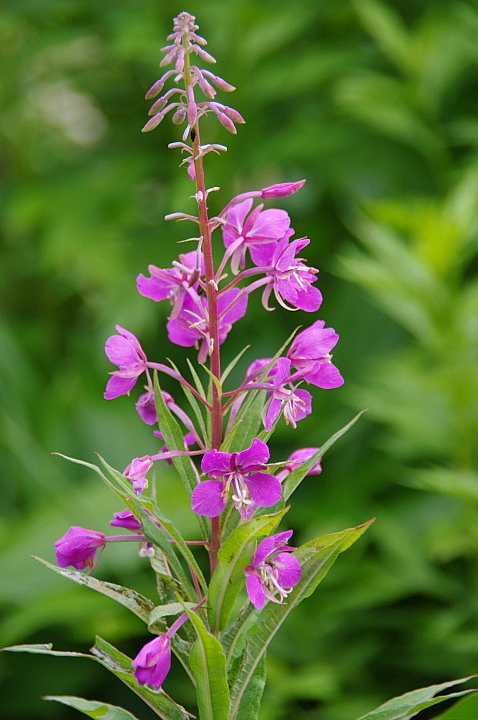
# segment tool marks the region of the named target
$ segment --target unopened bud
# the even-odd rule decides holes
[[[270,186],[261,190],[261,197],[266,198],[281,198],[286,197],[293,194],[303,187],[306,181],[301,179],[301,181],[285,183],[281,183]]]

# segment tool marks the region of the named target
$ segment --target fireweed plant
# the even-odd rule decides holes
[[[151,301],[171,304],[166,329],[170,343],[194,349],[187,378],[170,362],[150,361],[135,334],[119,325],[106,342],[105,352],[114,367],[103,395],[109,401],[137,390],[136,412],[158,439],[158,453],[133,458],[121,473],[100,458],[100,466],[74,460],[97,471],[124,505],[109,522],[119,533],[110,535],[74,525],[55,544],[57,566],[41,561],[58,573],[117,600],[146,623],[144,644],[132,660],[98,636],[89,656],[119,677],[164,720],[184,720],[193,716],[163,690],[174,654],[194,687],[200,720],[253,720],[258,716],[265,680],[265,658],[268,645],[290,612],[314,591],[339,554],[351,546],[371,523],[323,536],[295,548],[292,544],[293,529],[277,530],[286,515],[292,493],[304,478],[321,472],[320,458],[358,418],[354,419],[320,447],[298,449],[287,458],[272,458],[268,442],[279,421],[294,427],[312,412],[311,386],[332,390],[344,382],[330,354],[339,339],[336,332],[315,316],[323,299],[316,285],[318,270],[308,265],[302,253],[311,240],[295,237],[287,211],[268,206],[271,200],[286,198],[302,188],[304,180],[276,184],[234,196],[216,216],[208,213],[208,196],[220,188],[206,186],[204,163],[207,154],[225,152],[225,145],[207,143],[201,137],[201,119],[210,113],[232,134],[244,120],[237,110],[216,100],[217,91],[228,93],[235,88],[205,67],[214,63],[192,15],[182,11],[176,19],[160,65],[168,69],[145,95],[153,102],[143,132],[154,130],[168,114],[175,125],[183,126],[182,139],[168,145],[182,154],[182,164],[195,188],[196,214],[173,212],[166,219],[189,221],[195,227],[187,250],[166,269],[151,265],[137,279],[137,292]],[[290,311],[299,309],[312,315],[311,325],[297,330],[272,357],[251,360],[237,388],[227,384],[231,372],[241,360],[247,348],[224,367],[222,348],[233,325],[246,314],[250,294],[259,292],[265,312],[279,306]],[[119,542],[137,542],[142,562],[149,562],[155,575],[158,600],[150,600],[134,590],[95,578],[92,573],[107,545]],[[172,464],[189,492],[191,515],[197,519],[198,539],[186,542],[172,521],[161,512],[148,478],[154,467],[161,477],[161,463]],[[104,703],[63,696],[50,698],[74,707],[91,717],[134,718],[123,709]],[[400,701],[410,712],[440,701],[433,695],[454,682],[416,692],[412,699]],[[186,399],[187,410],[160,387],[163,374],[174,379]],[[8,648],[64,656],[81,654],[53,650],[48,644]],[[386,720],[399,718],[390,702],[380,714]]]

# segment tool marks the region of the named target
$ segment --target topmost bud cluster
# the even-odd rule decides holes
[[[153,99],[161,92],[167,80],[173,76],[176,83],[182,80],[185,88],[175,87],[169,90],[152,105],[149,112],[152,116],[143,129],[143,133],[152,130],[160,123],[168,112],[174,110],[172,121],[178,125],[187,120],[187,126],[183,136],[186,137],[190,130],[197,125],[198,118],[210,111],[214,112],[223,126],[231,132],[236,133],[235,123],[243,123],[244,119],[236,110],[213,100],[217,92],[216,88],[228,92],[236,89],[217,75],[190,62],[192,53],[196,55],[202,60],[209,63],[215,63],[215,59],[203,48],[208,42],[196,33],[198,26],[195,22],[195,17],[183,11],[174,19],[174,32],[166,38],[172,42],[161,49],[166,54],[159,65],[164,66],[174,64],[174,69],[166,71],[156,83],[146,93],[146,99]],[[209,100],[197,103],[194,96],[194,89],[197,85]],[[175,96],[175,102],[168,102]]]
[[[172,44],[165,46],[161,50],[165,55],[160,64],[162,66],[166,66],[174,62],[176,73],[182,73],[184,69],[185,52],[194,52],[206,62],[215,63],[215,59],[200,46],[207,45],[207,41],[195,32],[199,27],[195,22],[195,17],[186,12],[181,12],[174,20],[173,28],[174,32],[167,36],[167,40],[172,41]]]

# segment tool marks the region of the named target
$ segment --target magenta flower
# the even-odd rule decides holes
[[[308,312],[315,312],[321,306],[322,296],[319,290],[311,285],[316,279],[317,269],[306,266],[301,258],[295,256],[311,241],[307,238],[298,239],[289,243],[288,238],[283,237],[270,252],[269,258],[263,257],[264,265],[270,264],[273,269],[266,271],[270,281],[263,292],[262,303],[267,309],[267,301],[272,290],[280,305],[288,309],[294,308],[304,310]]]
[[[302,448],[295,451],[288,457],[287,462],[283,468],[289,472],[290,472],[296,469],[312,457],[320,448],[310,447],[312,448]],[[320,462],[321,458],[318,459],[310,469],[306,475],[316,475],[322,473],[322,468]]]
[[[150,390],[139,397],[136,403],[136,409],[141,419],[148,425],[154,425],[158,422],[155,402],[154,391]]]
[[[324,389],[329,389],[341,386],[344,381],[338,369],[332,363],[331,349],[335,346],[340,338],[333,328],[325,328],[323,320],[318,320],[311,326],[297,335],[294,339],[287,353],[287,357],[291,360],[293,366],[300,372],[302,377],[308,382]]]
[[[262,189],[261,194],[262,198],[282,198],[287,197],[293,194],[302,188],[306,181],[302,179],[301,181],[280,183],[272,185]]]
[[[196,250],[179,255],[179,261],[173,261],[173,268],[162,269],[152,265],[147,266],[151,277],[140,274],[137,279],[137,288],[139,293],[155,301],[169,299],[173,307],[171,317],[176,317],[180,312],[189,287],[197,287],[199,278],[204,274],[204,263],[202,253]]]
[[[79,570],[87,568],[93,568],[95,564],[95,556],[97,551],[105,546],[106,542],[106,537],[103,533],[87,529],[77,526],[71,526],[64,536],[57,540],[54,544],[56,551],[57,564],[61,567],[65,567],[72,566]]]
[[[291,374],[291,361],[287,358],[280,357],[267,375],[272,377],[268,384],[268,391],[270,396],[264,407],[262,419],[266,431],[271,430],[279,415],[283,413],[285,422],[295,428],[297,422],[312,412],[311,403],[312,398],[308,391],[296,388],[292,383],[296,376]]]
[[[130,332],[118,325],[117,324],[116,329],[119,333],[108,338],[105,344],[105,351],[107,356],[112,363],[118,366],[118,370],[111,373],[112,376],[108,382],[104,396],[105,399],[113,399],[122,395],[128,394],[135,384],[138,378],[147,369],[147,358],[137,338]]]
[[[208,310],[206,297],[190,292],[184,300],[182,309],[178,317],[170,318],[167,324],[168,336],[171,342],[184,347],[199,346],[199,362],[204,362],[210,349],[211,342],[210,338]],[[234,323],[245,315],[247,307],[248,296],[236,287],[219,294],[217,303],[219,327],[219,341],[222,345]]]
[[[192,508],[197,514],[209,517],[217,517],[225,508],[232,488],[232,502],[244,520],[249,518],[256,506],[263,507],[270,507],[280,500],[281,492],[281,486],[279,481],[272,475],[265,472],[270,454],[267,445],[256,437],[250,447],[238,453],[228,453],[213,449],[206,452],[203,457],[201,465],[201,470],[214,478],[222,478],[202,481],[194,489],[192,495]]]
[[[301,580],[301,568],[298,560],[288,553],[296,549],[286,545],[294,531],[285,531],[266,538],[260,542],[255,552],[252,564],[245,568],[247,594],[252,604],[258,609],[262,609],[268,599],[280,604],[290,591]]]
[[[169,635],[165,634],[156,637],[152,640],[145,644],[133,660],[132,665],[134,669],[134,675],[139,684],[144,685],[148,685],[157,690],[161,687],[171,667],[171,641]]]
[[[289,237],[292,232],[290,228],[290,218],[284,210],[276,209],[263,210],[263,205],[258,206],[250,212],[253,203],[253,199],[247,199],[242,202],[236,204],[227,211],[223,228],[223,236],[224,244],[231,258],[231,269],[235,273],[244,268],[247,249],[251,254],[253,261],[256,265],[263,265],[268,263],[262,261],[265,249],[270,254],[276,242],[285,236]]]
[[[154,462],[150,456],[144,456],[142,457],[134,458],[128,466],[127,466],[122,474],[132,482],[133,489],[136,495],[141,496],[148,483],[146,476],[147,473],[151,468]]]
[[[114,513],[113,518],[109,524],[114,527],[120,527],[125,529],[137,531],[137,530],[141,530],[141,524],[131,510],[128,509]]]

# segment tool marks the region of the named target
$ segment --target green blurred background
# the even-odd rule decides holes
[[[334,357],[347,382],[341,390],[316,392],[313,414],[294,431],[280,426],[273,445],[275,460],[299,446],[318,445],[364,406],[370,410],[325,460],[323,473],[300,486],[290,516],[298,541],[378,517],[364,539],[338,561],[316,596],[302,605],[272,646],[262,720],[351,720],[396,693],[478,671],[478,441],[478,285],[476,276],[478,229],[478,5],[474,0],[340,0],[190,0],[188,7],[159,0],[16,0],[0,9],[1,195],[0,445],[2,473],[0,532],[0,644],[54,641],[56,648],[87,650],[97,632],[131,655],[145,642],[142,623],[112,602],[50,573],[29,555],[53,559],[52,542],[73,523],[106,531],[111,512],[121,509],[93,473],[50,454],[57,451],[93,462],[97,451],[120,470],[135,456],[156,451],[150,430],[138,420],[131,399],[102,400],[109,365],[102,349],[116,322],[136,333],[155,361],[169,355],[181,363],[183,352],[167,344],[164,327],[167,308],[137,296],[134,277],[150,263],[168,267],[187,228],[163,221],[165,213],[191,208],[191,184],[178,168],[178,155],[165,147],[179,132],[166,123],[149,136],[139,133],[148,112],[143,93],[157,79],[160,51],[174,15],[183,9],[194,13],[217,61],[217,72],[239,88],[228,100],[247,120],[236,138],[210,123],[207,140],[230,146],[221,158],[208,156],[208,184],[223,188],[211,201],[213,212],[237,192],[287,180],[308,178],[304,191],[279,204],[290,211],[297,234],[312,237],[308,260],[319,269],[324,302],[318,315],[342,335]],[[9,720],[78,718],[76,711],[39,700],[42,694],[75,694],[125,705],[144,719],[152,717],[116,680],[91,662],[13,654],[0,656],[3,716]],[[310,315],[277,311],[267,317],[255,298],[247,318],[235,327],[225,351],[230,357],[252,338],[253,349],[244,362],[274,353],[295,325],[311,323]],[[117,547],[102,555],[99,575],[154,595],[151,577],[133,547]],[[158,487],[168,511],[187,532],[191,521],[175,477],[166,469]],[[189,702],[180,670],[166,684],[172,695]]]

